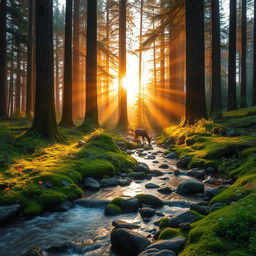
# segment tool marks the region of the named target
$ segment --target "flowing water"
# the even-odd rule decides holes
[[[104,205],[96,205],[89,207],[77,206],[65,212],[48,213],[30,220],[21,221],[17,221],[5,226],[0,229],[0,255],[16,256],[21,255],[33,247],[46,248],[70,244],[66,247],[62,247],[63,251],[59,249],[48,254],[51,255],[77,255],[96,256],[115,255],[110,252],[110,233],[112,229],[112,221],[116,219],[121,219],[141,225],[138,231],[145,235],[149,235],[151,231],[157,228],[153,223],[161,218],[156,216],[152,218],[149,222],[143,222],[139,213],[126,214],[118,216],[109,217],[104,215]],[[124,187],[104,188],[95,193],[85,192],[84,197],[89,200],[102,199],[111,200],[116,197],[131,197],[141,193],[146,193],[154,195],[169,203],[162,208],[158,210],[168,216],[173,215],[184,211],[189,208],[189,202],[197,201],[197,198],[183,198],[174,192],[169,195],[160,194],[156,189],[146,189],[144,184],[153,183],[157,184],[161,187],[169,187],[172,189],[176,189],[179,183],[185,179],[192,178],[187,176],[176,176],[172,173],[176,168],[175,161],[164,158],[163,153],[164,149],[154,145],[152,149],[146,152],[149,155],[155,155],[156,159],[146,159],[145,156],[139,157],[136,151],[131,154],[140,162],[147,163],[151,170],[161,170],[165,174],[160,177],[154,177],[150,180],[138,181],[133,181],[130,186]],[[163,163],[168,164],[170,168],[163,170],[158,167]],[[160,163],[152,163],[156,161]]]

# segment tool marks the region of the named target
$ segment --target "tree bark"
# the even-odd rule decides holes
[[[233,110],[237,109],[236,88],[236,25],[237,21],[236,12],[236,5],[237,1],[235,0],[230,0],[230,17],[229,38],[229,54],[228,75],[228,110]]]
[[[254,53],[253,54],[253,106],[256,106],[256,0],[254,0],[254,23],[253,40],[254,44],[253,49]]]
[[[64,80],[63,101],[63,108],[62,117],[61,121],[59,125],[63,127],[73,127],[74,125],[73,121],[72,98],[73,91],[72,90],[72,13],[73,1],[70,0],[66,0],[66,7],[65,28],[65,43],[64,64]]]
[[[212,16],[212,90],[211,111],[211,116],[215,118],[221,117],[222,115],[222,103],[221,82],[221,64],[220,33],[220,11],[219,0],[211,0]]]
[[[202,118],[207,118],[206,102],[205,95],[205,88],[204,51],[204,0],[186,0],[186,101],[185,108],[186,123],[191,124]]]

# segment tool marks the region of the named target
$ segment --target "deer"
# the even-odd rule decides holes
[[[141,128],[135,129],[135,135],[134,140],[139,139],[137,138],[142,137],[143,141],[144,144],[145,138],[146,138],[148,142],[149,145],[151,145],[151,139],[148,134],[146,130]]]

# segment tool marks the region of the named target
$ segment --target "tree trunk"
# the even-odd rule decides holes
[[[36,78],[36,88],[35,109],[35,113],[33,123],[30,132],[39,134],[41,136],[50,140],[63,142],[64,138],[58,131],[57,126],[55,113],[54,98],[54,72],[53,65],[54,67],[53,58],[53,4],[52,0],[37,0],[36,3],[36,69],[37,73]]]
[[[256,0],[254,0],[254,25],[253,38],[254,36],[253,41],[253,52],[254,50],[253,57],[253,106],[256,106]]]
[[[107,112],[105,113],[109,114],[110,94],[110,74],[109,76],[110,69],[110,65],[109,56],[107,52],[106,57],[106,67],[105,88],[106,104]],[[110,30],[110,0],[107,0],[106,5],[106,41],[109,46],[110,43],[110,36],[109,38]]]
[[[128,123],[127,102],[127,92],[123,85],[123,79],[125,78],[126,74],[126,14],[127,0],[119,0],[119,118],[118,129],[126,131],[128,127]]]
[[[70,127],[74,126],[72,112],[73,114],[72,107],[72,9],[73,1],[67,0],[66,1],[66,7],[65,28],[65,43],[64,64],[64,80],[63,101],[63,107],[62,118],[60,124],[60,126],[65,127]]]
[[[202,118],[207,118],[206,102],[205,95],[205,85],[204,56],[204,0],[186,0],[186,107],[185,113],[186,117],[186,123],[191,124]]]
[[[241,44],[241,107],[243,108],[247,106],[247,78],[246,74],[247,70],[246,60],[247,44],[246,46],[247,38],[247,15],[246,17],[247,11],[247,2],[246,0],[242,0],[242,28],[241,35],[242,33]]]
[[[7,30],[6,25],[6,13],[7,11],[6,0],[2,0],[0,3],[0,118],[7,118],[8,116],[7,108],[6,81],[6,53],[7,49],[6,30]]]
[[[229,52],[228,81],[228,110],[233,110],[237,109],[236,88],[236,19],[237,21],[236,14],[236,0],[230,0],[230,17],[229,38]]]
[[[18,118],[20,116],[21,112],[21,50],[20,43],[18,43],[17,50],[17,56],[16,73],[16,85],[15,102],[15,114]]]
[[[34,16],[35,10],[35,0],[29,0],[29,29],[28,34],[27,59],[27,78],[26,99],[26,115],[30,117],[33,111],[33,99],[34,95],[33,91],[33,78],[35,65],[34,64],[34,41],[35,25],[34,27],[35,19],[35,14]]]
[[[211,116],[215,118],[221,117],[222,115],[222,103],[221,82],[221,59],[220,38],[220,11],[219,0],[211,0],[212,16],[212,90],[211,111]]]
[[[98,115],[97,88],[97,1],[93,0],[88,0],[87,5],[87,39],[86,46],[87,44],[86,53],[86,58],[87,56],[86,63],[86,111],[85,120],[83,126],[90,129],[94,127],[99,127]]]
[[[60,109],[60,89],[59,68],[59,41],[58,34],[56,34],[56,50],[55,67],[56,72],[55,89],[55,94],[56,110],[57,114],[60,114],[61,110]]]

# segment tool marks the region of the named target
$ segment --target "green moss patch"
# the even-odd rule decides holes
[[[178,229],[170,228],[166,228],[162,231],[161,232],[158,238],[160,240],[166,240],[174,238],[180,236],[178,237],[183,236],[184,236],[180,230]]]

